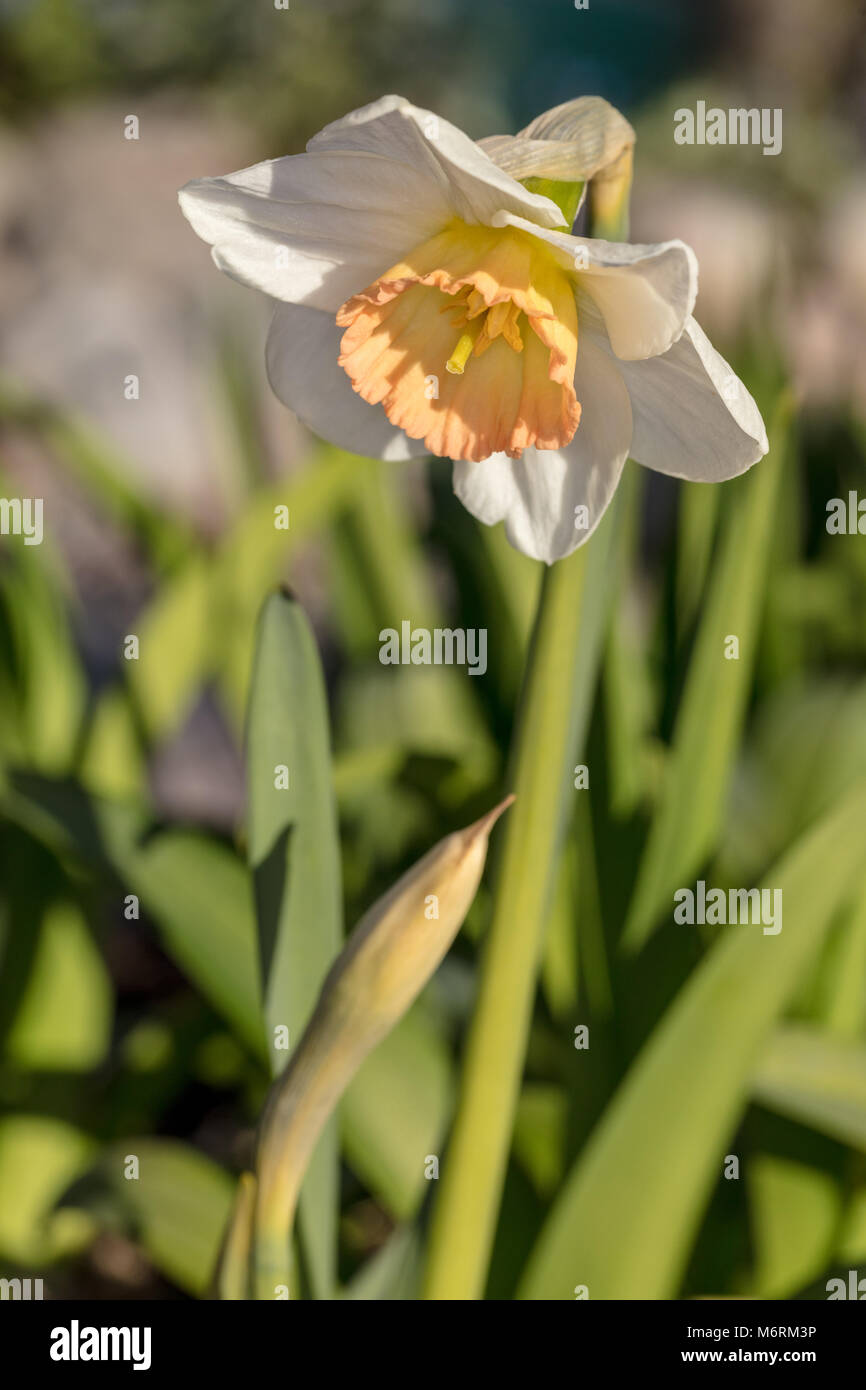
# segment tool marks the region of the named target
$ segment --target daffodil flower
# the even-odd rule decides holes
[[[692,318],[697,289],[697,262],[691,249],[678,240],[652,245],[622,244],[574,236],[559,205],[518,180],[522,151],[536,151],[556,135],[556,112],[544,114],[516,138],[494,137],[482,148],[449,122],[390,95],[323,128],[300,155],[269,161],[226,176],[193,181],[180,192],[182,210],[224,272],[278,300],[267,344],[268,377],[276,394],[319,436],[352,452],[396,461],[429,452],[454,460],[454,489],[466,507],[485,524],[504,521],[509,541],[522,552],[549,563],[571,552],[591,534],[614,494],[626,457],[674,477],[718,482],[744,472],[768,449],[756,403]]]

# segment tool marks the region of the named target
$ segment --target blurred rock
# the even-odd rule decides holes
[[[764,0],[756,5],[753,0],[731,0],[731,12],[726,29],[728,44],[739,60],[737,67],[741,72],[745,64],[754,71],[756,81],[766,90],[773,88],[761,105],[795,103],[808,107],[819,104],[829,96],[837,97],[844,84],[844,78],[853,76],[857,60],[862,71],[863,57],[863,7],[854,0],[825,0],[818,6],[811,0]]]
[[[151,792],[157,812],[170,821],[189,821],[228,831],[238,822],[244,803],[244,773],[239,751],[230,739],[224,721],[210,698],[205,696],[199,700],[176,737],[165,742],[157,751],[151,767]]]
[[[271,452],[285,458],[304,436],[267,390],[262,354],[270,306],[215,272],[208,250],[192,233],[177,207],[176,191],[188,179],[240,167],[255,159],[240,128],[195,109],[162,102],[134,102],[141,129],[139,140],[124,139],[124,107],[71,109],[18,137],[6,136],[0,151],[0,371],[30,391],[77,412],[112,444],[151,492],[211,531],[243,487],[239,454],[218,372],[220,334],[232,344],[240,340]],[[132,373],[140,378],[140,400],[126,400],[123,380]]]
[[[765,292],[778,259],[787,253],[786,232],[772,208],[749,194],[714,183],[644,173],[636,180],[633,204],[632,239],[651,242],[680,238],[693,248],[699,261],[699,293],[694,315],[711,338],[721,344],[733,342],[745,327],[760,295]]]

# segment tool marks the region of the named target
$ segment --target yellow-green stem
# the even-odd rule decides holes
[[[253,1173],[243,1172],[239,1177],[230,1219],[218,1260],[213,1285],[213,1297],[225,1301],[243,1301],[249,1298],[249,1268],[252,1245],[252,1233],[256,1188],[256,1181]]]
[[[571,703],[586,552],[581,550],[545,572],[517,740],[516,775],[512,782],[517,798],[506,830],[497,878],[494,910],[484,957],[478,1000],[467,1044],[461,1099],[448,1151],[433,1221],[425,1297],[435,1299],[474,1298],[482,1295],[506,1163],[533,999],[552,875],[559,841],[571,746]]]
[[[290,1064],[273,1087],[262,1119],[258,1159],[258,1185],[254,1210],[253,1298],[264,1301],[286,1296],[279,1291],[291,1287],[291,1232],[301,1183],[317,1139],[357,1063],[351,1049],[340,1046],[347,1030],[339,998],[327,993],[314,1014]]]
[[[604,585],[604,561],[612,520],[607,518],[592,543],[551,567],[544,576],[523,689],[509,784],[518,797],[507,825],[495,887],[493,913],[483,958],[478,998],[467,1041],[459,1102],[432,1219],[424,1291],[425,1299],[460,1300],[483,1297],[510,1146],[547,919],[558,858],[579,733],[584,732],[600,640],[603,602],[597,590]],[[631,157],[598,201],[606,237],[627,225]]]

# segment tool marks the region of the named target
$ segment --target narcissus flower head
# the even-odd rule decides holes
[[[593,150],[580,138],[585,99],[544,114],[517,137],[493,137],[479,146],[446,121],[391,95],[328,126],[309,142],[307,152],[187,185],[180,193],[181,208],[222,271],[278,300],[268,340],[267,365],[273,390],[316,434],[352,452],[396,460],[430,452],[454,460],[454,490],[471,512],[487,525],[503,520],[512,545],[548,563],[571,552],[592,533],[615,491],[626,457],[676,477],[720,482],[749,468],[768,448],[762,420],[752,398],[691,317],[697,291],[697,266],[693,251],[680,241],[638,246],[573,236],[569,231],[576,207],[545,192],[572,189],[608,161],[631,153],[606,147],[627,125],[622,118],[592,128]]]

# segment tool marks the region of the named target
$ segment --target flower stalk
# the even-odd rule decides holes
[[[606,525],[593,543],[545,570],[528,660],[512,757],[512,781],[518,800],[507,827],[495,882],[493,913],[482,962],[478,997],[467,1041],[459,1101],[431,1227],[423,1297],[436,1300],[469,1300],[483,1297],[507,1165],[540,963],[566,816],[583,715],[588,705],[598,656],[602,608],[596,588],[597,568],[592,559],[610,541]],[[590,182],[590,235],[625,239],[632,165],[630,146],[597,197]]]
[[[626,146],[613,164],[599,173],[589,186],[589,216],[590,234],[594,237],[612,241],[626,241],[629,233],[629,206],[633,169],[633,146]]]

